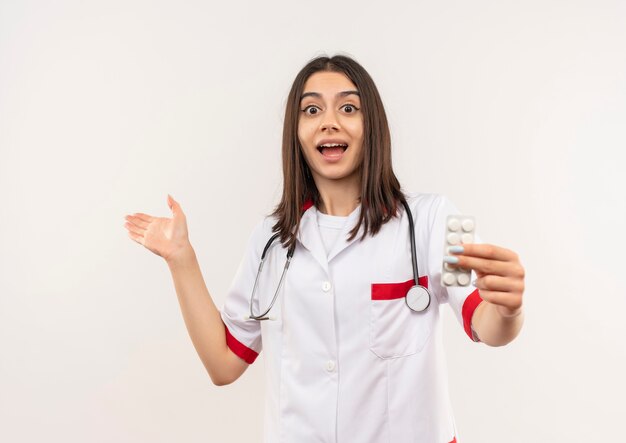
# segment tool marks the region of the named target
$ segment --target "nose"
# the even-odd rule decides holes
[[[331,129],[339,130],[340,128],[339,124],[336,117],[335,113],[331,112],[326,112],[323,120],[322,121],[320,128],[323,131],[328,131]]]

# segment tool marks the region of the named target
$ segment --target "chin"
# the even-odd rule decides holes
[[[322,171],[314,173],[314,177],[316,176],[322,179],[329,180],[341,180],[351,178],[358,172],[355,170],[346,170],[344,169],[338,170],[338,168],[323,168]]]

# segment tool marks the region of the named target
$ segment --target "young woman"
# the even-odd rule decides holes
[[[449,304],[470,339],[494,346],[503,346],[518,336],[523,320],[524,269],[513,251],[476,241],[443,258],[446,217],[459,212],[440,194],[403,193],[392,169],[390,135],[384,108],[373,80],[359,63],[345,56],[312,59],[298,74],[290,91],[285,116],[282,148],[284,183],[282,199],[271,215],[257,223],[222,310],[218,312],[206,288],[187,231],[186,220],[180,205],[167,195],[173,218],[161,218],[139,213],[126,217],[129,237],[167,260],[190,337],[214,384],[222,385],[234,382],[264,349],[267,379],[265,442],[419,442],[446,443],[458,441],[448,392],[446,368],[440,330],[440,305]],[[477,278],[470,286],[442,286],[441,274],[444,263],[474,270]],[[407,296],[417,282],[425,303],[415,309]]]

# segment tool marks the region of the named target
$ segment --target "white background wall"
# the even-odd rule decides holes
[[[253,225],[277,203],[281,191],[280,144],[285,99],[295,74],[311,57],[339,52],[353,56],[371,73],[379,88],[391,122],[395,170],[406,190],[444,193],[464,212],[476,215],[482,240],[517,250],[527,271],[526,324],[518,339],[503,349],[470,343],[448,308],[444,326],[453,402],[461,443],[618,441],[622,437],[626,373],[624,263],[626,107],[626,3],[622,1],[544,1],[350,2],[64,1],[0,1],[0,440],[10,442],[155,442],[260,441],[264,388],[262,355],[233,386],[213,387],[188,337],[165,261],[127,238],[123,217],[136,211],[169,217],[165,194],[171,193],[182,205],[209,290],[220,307]]]

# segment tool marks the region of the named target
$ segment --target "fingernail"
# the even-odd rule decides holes
[[[454,253],[463,253],[464,251],[464,247],[462,246],[457,245],[449,247],[449,252]]]
[[[447,263],[454,264],[458,263],[459,261],[458,257],[446,256],[444,256],[443,261]]]

